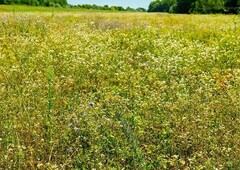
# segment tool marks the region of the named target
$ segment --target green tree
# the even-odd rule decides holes
[[[108,5],[104,5],[103,8],[103,10],[110,10],[109,6]]]
[[[225,6],[224,8],[225,0],[196,0],[194,7],[192,11],[192,12],[197,13],[201,13],[205,14],[212,13],[223,13],[225,8]]]
[[[153,0],[149,5],[148,13],[149,12],[164,12],[183,13],[201,13],[205,14],[212,13],[231,13],[235,14],[239,13],[240,1],[240,0]]]
[[[227,0],[225,4],[225,6],[227,13],[231,13],[235,14],[239,13],[240,1],[240,0]]]
[[[192,9],[193,11],[194,4],[196,0],[177,0],[177,3],[175,11],[177,13],[184,13],[188,14],[186,13],[191,13]]]
[[[146,12],[146,9],[144,8],[138,7],[140,8],[136,8],[136,11],[142,12]]]
[[[117,10],[120,11],[125,11],[125,9],[121,6],[117,6]]]
[[[34,6],[39,6],[37,5],[46,6],[66,6],[67,4],[67,0],[0,0],[0,4],[22,4]]]
[[[174,12],[176,4],[177,1],[175,0],[154,0],[156,1],[152,1],[149,6],[148,12]]]

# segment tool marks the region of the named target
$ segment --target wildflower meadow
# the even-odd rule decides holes
[[[232,170],[240,169],[240,15],[187,15],[148,13],[58,12],[0,12],[0,169],[140,169],[180,169],[184,170],[197,169],[219,170],[224,169]]]

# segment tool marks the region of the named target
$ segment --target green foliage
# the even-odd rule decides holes
[[[238,15],[182,15],[143,13],[53,13],[14,13],[10,12],[0,14],[0,123],[0,169],[240,169],[240,152],[239,148],[240,138],[240,62],[239,58],[240,44],[240,19]]]
[[[151,12],[165,12],[184,13],[200,13],[204,14],[215,13],[232,13],[236,14],[239,12],[240,4],[239,6],[240,2],[239,0],[155,0],[150,3],[148,11]]]
[[[225,4],[225,6],[227,10],[228,14],[229,13],[235,14],[240,13],[240,1],[238,0],[227,0]]]
[[[0,4],[18,4],[34,6],[49,6],[64,7],[67,5],[67,0],[0,0]]]
[[[193,5],[196,0],[177,0],[177,3],[175,12],[178,13],[183,13],[187,14],[185,13],[190,13],[191,10]]]
[[[152,1],[149,6],[148,12],[173,12],[175,10],[177,3],[177,1],[175,0],[155,0],[157,1]]]
[[[118,11],[131,11],[136,12],[134,11],[142,12],[146,12],[146,9],[142,8],[138,8],[136,9],[128,7],[126,9],[121,6],[111,6],[109,7],[108,5],[100,6],[94,4],[92,5],[88,4],[85,4],[81,5],[70,5],[71,8],[79,8],[88,9],[103,10]]]
[[[54,7],[35,6],[20,5],[0,5],[0,12],[15,12],[13,13],[20,12],[51,12],[54,16],[54,13],[63,12],[89,12],[89,10],[81,8],[72,8],[68,7],[62,8],[54,6]],[[101,12],[101,10],[91,10],[91,12]]]
[[[205,0],[197,0],[195,3],[195,8],[193,9],[195,13],[201,13],[205,14],[210,13],[223,13],[225,9],[225,1],[220,0],[222,1],[217,0],[219,1]]]

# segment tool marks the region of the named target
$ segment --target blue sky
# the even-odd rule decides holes
[[[102,5],[117,6],[121,6],[125,8],[129,6],[133,8],[142,7],[146,9],[148,9],[148,7],[150,3],[153,0],[68,0],[68,3],[73,5],[80,4],[94,4],[104,6]]]

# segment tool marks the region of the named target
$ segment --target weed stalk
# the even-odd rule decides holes
[[[122,127],[122,129],[127,138],[127,140],[131,146],[134,153],[134,167],[137,168],[145,169],[145,165],[144,161],[143,154],[137,143],[138,143],[136,138],[133,134],[132,130],[129,126],[127,122],[122,116],[120,113],[117,113],[116,115],[118,119],[121,123]]]

